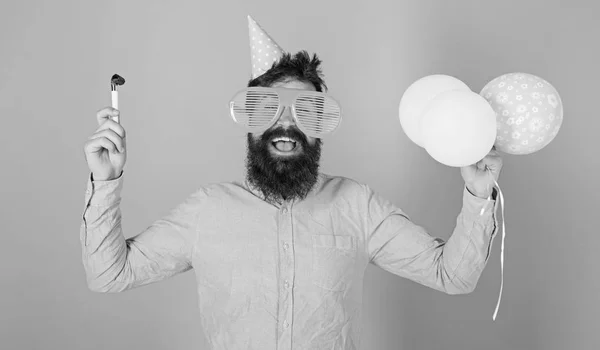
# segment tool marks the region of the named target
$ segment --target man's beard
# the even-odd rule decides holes
[[[321,139],[316,139],[315,144],[311,146],[303,133],[294,126],[287,129],[280,128],[268,130],[256,141],[250,133],[247,136],[247,157],[246,161],[247,179],[251,184],[260,189],[266,200],[278,200],[304,199],[317,182],[321,149]],[[270,152],[269,147],[273,139],[282,136],[290,137],[301,144],[302,150],[301,154],[290,156],[275,156]]]

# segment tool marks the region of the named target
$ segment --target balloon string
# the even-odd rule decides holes
[[[486,167],[496,186],[498,190],[499,194],[501,211],[502,215],[502,232],[501,251],[501,255],[500,259],[501,265],[501,282],[499,296],[493,318],[494,322],[497,315],[501,300],[503,290],[504,274],[504,250],[506,231],[505,231],[504,208],[504,199],[503,194],[498,183],[493,176],[489,168]],[[485,208],[482,208],[480,215],[482,215]],[[491,199],[492,194],[491,193],[487,200]]]

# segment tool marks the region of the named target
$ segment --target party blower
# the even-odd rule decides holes
[[[117,86],[126,84],[125,83],[125,79],[119,75],[118,74],[114,74],[111,79],[111,94],[112,106],[113,108],[118,110],[118,93]],[[114,116],[113,119],[115,122],[120,123],[119,116]]]

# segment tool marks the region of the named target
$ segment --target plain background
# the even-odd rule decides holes
[[[246,135],[230,121],[226,104],[234,92],[246,86],[251,71],[246,15],[250,14],[286,51],[306,50],[320,54],[330,93],[339,99],[346,112],[342,127],[334,137],[324,140],[322,171],[367,182],[436,236],[448,238],[460,209],[463,182],[458,169],[440,165],[407,138],[400,127],[397,110],[401,96],[410,83],[426,75],[439,73],[456,76],[476,91],[500,74],[519,71],[542,76],[558,89],[565,107],[564,123],[556,139],[540,152],[525,156],[504,155],[505,165],[499,182],[506,198],[506,252],[504,293],[497,321],[491,321],[500,286],[500,235],[494,242],[493,255],[474,293],[450,297],[369,265],[365,282],[362,349],[597,349],[600,343],[597,317],[599,313],[598,231],[595,227],[599,199],[598,120],[600,5],[594,0],[352,1],[38,1],[3,1],[0,7],[1,208],[1,249],[0,347],[8,349],[206,349],[200,326],[192,272],[121,294],[96,294],[87,289],[81,258],[79,235],[88,169],[83,156],[83,144],[96,129],[95,111],[110,104],[110,76],[119,72],[127,81],[120,91],[122,122],[128,133],[128,150],[122,206],[125,236],[133,236],[164,215],[200,185],[243,177]]]

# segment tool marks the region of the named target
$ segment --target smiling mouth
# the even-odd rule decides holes
[[[276,137],[271,142],[272,148],[276,151],[275,153],[287,155],[288,154],[292,154],[296,152],[301,148],[299,143],[297,140],[286,137]]]

